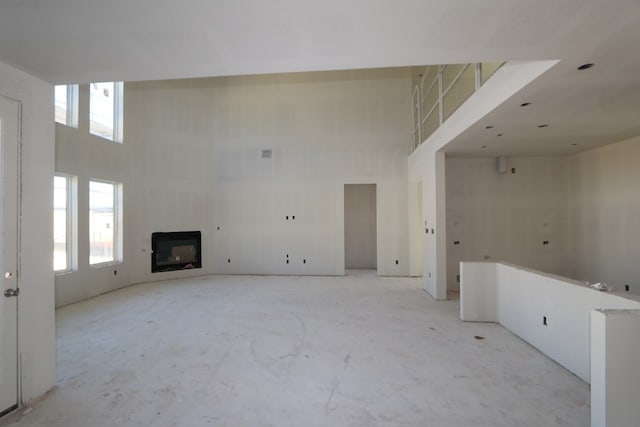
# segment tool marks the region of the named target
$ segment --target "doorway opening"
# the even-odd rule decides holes
[[[377,270],[377,191],[376,184],[345,184],[344,189],[344,238],[345,270]]]

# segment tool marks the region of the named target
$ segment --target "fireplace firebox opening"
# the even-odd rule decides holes
[[[152,233],[152,250],[151,259],[152,263],[151,267],[152,273],[169,271],[193,269],[202,267],[201,244],[201,231],[186,231],[184,232],[156,232]]]

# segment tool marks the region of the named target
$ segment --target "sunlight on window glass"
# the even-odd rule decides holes
[[[90,210],[89,214],[90,228],[90,264],[97,264],[114,261],[114,254],[115,218],[114,214],[115,184],[109,183],[90,181]]]
[[[68,177],[56,176],[54,178],[54,242],[54,271],[62,271],[68,269],[68,247],[67,243],[68,231],[68,211],[67,207],[68,187]]]
[[[115,87],[114,82],[104,82],[100,83],[90,83],[90,133],[107,139],[114,140],[114,117]]]
[[[55,121],[62,124],[67,124],[67,115],[68,101],[67,96],[68,92],[67,89],[67,85],[56,85],[54,93],[55,103]]]

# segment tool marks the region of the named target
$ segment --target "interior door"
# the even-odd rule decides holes
[[[20,111],[20,104],[16,101],[0,96],[0,229],[2,233],[0,240],[0,280],[2,280],[2,293],[0,298],[0,417],[18,407],[17,323],[18,280],[17,267],[18,239],[18,183]]]

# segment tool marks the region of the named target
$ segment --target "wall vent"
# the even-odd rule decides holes
[[[268,159],[272,158],[272,150],[262,150],[262,158],[264,159]]]

